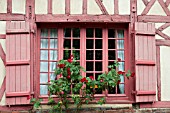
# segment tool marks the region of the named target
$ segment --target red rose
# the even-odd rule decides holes
[[[63,74],[60,74],[60,78],[62,75]]]
[[[88,81],[85,77],[81,79],[81,82],[88,82]]]
[[[116,60],[119,62],[122,60],[119,58]]]
[[[118,71],[118,73],[120,76],[123,72],[122,71]]]
[[[27,100],[31,99],[31,96],[29,94],[27,97]]]
[[[72,59],[73,61],[74,56],[72,55],[70,55],[70,59]]]
[[[126,74],[124,73],[126,72],[122,72],[122,75]]]
[[[65,66],[65,64],[58,64],[59,69],[60,68],[64,68]]]
[[[118,80],[117,83],[117,85],[120,84],[120,80]]]
[[[70,63],[72,63],[72,59],[70,59],[66,60]]]
[[[68,74],[67,79],[70,79],[72,77],[69,75]]]
[[[89,77],[92,81],[94,79],[93,76],[89,76]]]
[[[133,74],[132,72],[130,76],[132,77],[136,76],[135,75],[134,71]]]
[[[62,91],[59,93],[63,95],[64,93],[64,91]]]
[[[100,79],[100,82],[103,82],[103,79]]]

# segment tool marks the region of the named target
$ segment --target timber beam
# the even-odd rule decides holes
[[[0,21],[24,21],[25,19],[25,15],[19,14],[0,14]]]
[[[6,89],[6,77],[5,77],[2,84],[0,88],[0,102],[2,98]]]
[[[150,15],[146,15],[144,16],[138,16],[137,18],[139,22],[152,22],[161,23],[165,23],[168,22],[166,23],[170,22],[170,16],[164,16]]]
[[[170,40],[158,39],[156,39],[156,46],[170,46]]]
[[[113,22],[128,23],[130,22],[130,16],[128,15],[118,16],[120,15],[51,15],[45,14],[47,15],[36,15],[36,22]]]
[[[0,57],[2,60],[5,66],[6,62],[6,55],[3,49],[1,43],[0,46]]]

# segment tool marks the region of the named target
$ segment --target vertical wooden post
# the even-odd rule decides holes
[[[119,3],[118,5],[118,0],[114,0],[114,14],[117,15],[119,14],[119,5],[118,7]]]
[[[83,0],[83,14],[87,14],[87,0]]]
[[[12,13],[12,0],[7,0],[7,13],[10,14]]]
[[[70,0],[65,0],[65,13],[69,15],[70,13]]]
[[[48,14],[52,14],[52,0],[48,0]]]

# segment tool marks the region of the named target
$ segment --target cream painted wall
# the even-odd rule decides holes
[[[82,14],[82,12],[83,0],[70,0],[70,14]]]
[[[98,14],[102,14],[101,10],[100,9],[95,1],[96,0],[87,0],[87,14],[94,14],[92,15]]]
[[[52,3],[52,13],[55,14],[65,14],[65,0],[53,0]]]
[[[119,0],[119,14],[122,15],[130,15],[130,0]]]
[[[47,14],[47,0],[35,0],[35,14]]]
[[[109,14],[114,14],[114,0],[103,0],[103,3],[105,7]]]
[[[26,0],[12,0],[12,13],[23,14],[25,14]]]
[[[0,0],[0,13],[7,13],[7,0]]]

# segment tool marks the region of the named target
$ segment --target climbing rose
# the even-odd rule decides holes
[[[65,66],[65,64],[58,64],[59,69],[60,68],[64,68]]]
[[[122,60],[119,58],[116,60],[119,62]]]
[[[88,82],[88,81],[85,77],[81,79],[81,82]]]
[[[72,63],[72,59],[70,59],[66,60],[70,63]]]
[[[135,75],[134,71],[133,74],[132,72],[130,76],[132,77],[136,76]]]
[[[118,71],[118,73],[120,76],[123,72],[122,71]]]
[[[89,76],[90,79],[93,80],[93,76]]]
[[[31,99],[31,96],[29,94],[27,97],[27,100]]]
[[[67,79],[70,79],[72,77],[69,75],[68,74]]]
[[[67,74],[70,75],[71,75],[71,73],[70,68],[67,68]]]

